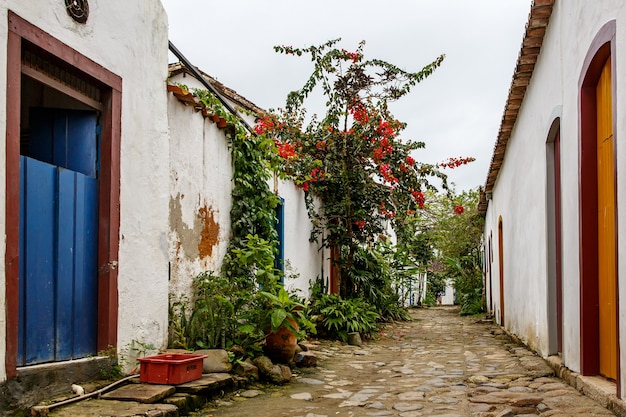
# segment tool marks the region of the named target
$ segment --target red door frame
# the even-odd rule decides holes
[[[505,308],[504,291],[504,256],[503,249],[504,251],[503,232],[503,222],[501,216],[498,221],[498,239],[499,271],[500,297],[499,301],[500,309],[500,325],[503,326],[505,325],[504,321],[505,317],[504,308]]]
[[[6,301],[6,353],[5,362],[7,378],[15,378],[17,374],[18,324],[19,236],[19,182],[21,78],[22,74],[21,63],[22,42],[26,41],[40,48],[56,60],[62,62],[75,73],[89,80],[102,89],[102,116],[98,241],[98,351],[117,344],[117,322],[118,312],[117,281],[117,264],[119,245],[119,222],[121,106],[122,79],[86,57],[15,14],[9,10],[8,21],[6,112],[6,251],[5,257]]]
[[[591,44],[584,62],[579,83],[580,96],[579,101],[580,120],[579,131],[579,211],[580,226],[579,249],[580,275],[580,336],[581,374],[586,375],[596,375],[599,371],[599,348],[598,325],[599,320],[598,297],[598,251],[597,247],[598,225],[597,213],[598,199],[596,133],[596,85],[603,66],[608,58],[615,55],[615,44],[616,22],[611,20],[602,27]],[[619,280],[616,275],[616,281],[617,330],[617,393],[620,397],[619,336]],[[615,116],[616,96],[616,75],[612,83],[613,95],[613,113]],[[615,125],[617,117],[613,117],[613,127],[614,141],[618,140]],[[618,231],[617,215],[618,210],[616,200],[615,227]],[[618,257],[615,255],[615,270],[618,271]],[[616,74],[614,66],[616,60],[612,58],[613,74]],[[617,253],[618,237],[616,232],[615,249]],[[615,181],[615,194],[617,197],[617,181]]]
[[[554,183],[554,215],[555,221],[554,225],[555,241],[555,254],[556,304],[557,338],[557,351],[562,353],[562,273],[562,237],[561,196],[561,161],[560,138],[560,126],[553,141]]]

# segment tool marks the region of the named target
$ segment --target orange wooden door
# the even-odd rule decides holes
[[[609,58],[604,66],[596,88],[597,112],[597,163],[598,193],[598,273],[599,307],[599,352],[600,374],[608,378],[615,379],[617,375],[617,332],[615,250],[615,195],[614,150],[612,124],[612,105],[611,62]]]

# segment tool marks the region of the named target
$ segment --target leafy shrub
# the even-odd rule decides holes
[[[318,333],[329,338],[337,338],[345,342],[349,333],[354,332],[358,332],[364,337],[371,336],[377,328],[377,321],[380,316],[369,304],[359,298],[347,299],[342,299],[339,295],[329,294],[324,294],[312,304],[310,313],[312,317],[316,318],[318,325]]]
[[[259,339],[261,333],[256,326],[252,324],[250,309],[243,306],[252,306],[254,294],[249,291],[244,291],[235,287],[228,279],[214,275],[210,272],[202,272],[193,281],[194,293],[193,301],[190,306],[186,298],[170,301],[169,318],[169,347],[193,350],[197,349],[228,348],[235,345],[249,346]]]

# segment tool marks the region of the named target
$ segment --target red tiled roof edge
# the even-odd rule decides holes
[[[239,94],[234,90],[225,86],[225,85],[196,67],[198,71],[213,88],[220,94],[244,109],[259,115],[265,114],[267,112],[256,105],[249,100]],[[168,73],[170,77],[183,73],[193,76],[190,70],[179,62],[177,63],[168,64]]]
[[[530,82],[552,12],[555,0],[533,0],[521,47],[513,76],[500,127],[493,153],[484,189],[481,193],[478,210],[485,215],[487,208],[487,194],[492,192],[496,180],[500,171],[504,158],[507,146],[528,86]]]

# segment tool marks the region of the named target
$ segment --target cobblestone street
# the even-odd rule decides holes
[[[553,375],[552,370],[544,360],[509,339],[497,326],[472,318],[459,317],[457,308],[436,308],[411,310],[415,321],[388,326],[377,341],[368,341],[361,348],[322,341],[316,351],[319,358],[318,367],[303,371],[297,370],[291,383],[281,387],[256,386],[219,401],[216,406],[206,408],[195,415],[204,417],[247,416],[299,416],[303,417],[358,416],[398,416],[402,417],[425,416],[456,417],[462,416],[489,417],[527,416],[537,415],[557,417],[574,416],[610,416],[614,414]]]

